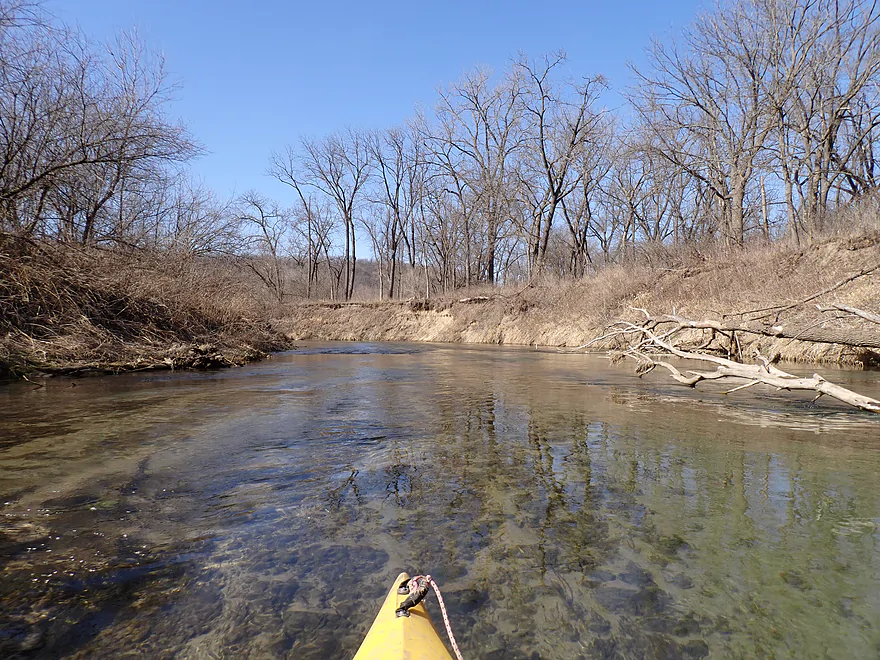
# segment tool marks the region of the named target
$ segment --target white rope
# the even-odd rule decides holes
[[[447,634],[454,652],[456,656],[457,660],[463,660],[462,656],[453,634],[443,599],[439,587],[430,575],[426,575],[425,577],[435,591],[440,607],[446,629]]]

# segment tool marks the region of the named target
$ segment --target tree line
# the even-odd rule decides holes
[[[185,164],[201,150],[192,137],[163,112],[171,91],[162,62],[131,35],[101,49],[77,32],[48,22],[37,5],[19,0],[0,0],[0,229],[13,234],[86,244],[105,243],[173,250],[192,255],[235,254],[280,302],[292,295],[351,299],[365,263],[357,252],[368,241],[381,297],[428,295],[474,284],[525,281],[543,271],[576,278],[604,265],[630,261],[658,247],[715,242],[738,248],[756,240],[812,241],[834,210],[876,189],[877,128],[880,123],[880,50],[877,3],[864,0],[732,0],[714,5],[668,43],[653,41],[619,108],[607,110],[609,84],[603,76],[571,77],[564,52],[533,59],[520,54],[500,74],[479,68],[440,90],[433,113],[421,112],[396,127],[382,130],[344,130],[281,147],[269,158],[268,173],[290,187],[295,202],[287,207],[254,191],[226,201],[187,178]]]

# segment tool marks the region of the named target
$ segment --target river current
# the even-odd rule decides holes
[[[725,396],[718,384],[686,389],[658,373],[637,379],[628,365],[613,366],[601,357],[512,348],[412,344],[310,343],[245,368],[207,373],[153,373],[0,385],[0,658],[351,658],[399,571],[431,572],[442,589],[464,658],[874,658],[880,654],[880,418],[829,401],[753,388]],[[880,399],[880,373],[836,371],[831,378]],[[429,596],[428,609],[442,630],[436,600]]]

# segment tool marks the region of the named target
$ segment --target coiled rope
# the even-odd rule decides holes
[[[409,593],[408,597],[397,611],[398,616],[408,616],[407,610],[422,600],[427,593],[427,586],[430,585],[433,589],[437,597],[439,603],[447,634],[457,660],[463,660],[461,653],[453,634],[444,601],[439,587],[433,579],[431,575],[418,575],[411,578],[406,584],[406,588]]]

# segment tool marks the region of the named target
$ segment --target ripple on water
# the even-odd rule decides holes
[[[19,402],[0,413],[6,428],[29,428],[14,445],[0,446],[0,490],[6,493],[0,536],[0,656],[110,658],[124,648],[148,657],[328,658],[352,656],[398,571],[431,572],[443,587],[452,622],[467,658],[536,658],[873,657],[880,643],[880,587],[876,570],[880,503],[873,495],[880,467],[875,419],[831,407],[804,409],[801,402],[744,392],[737,398],[640,382],[598,360],[503,349],[332,344],[295,351],[237,372],[92,381],[81,388],[101,404],[68,389],[4,395]]]

